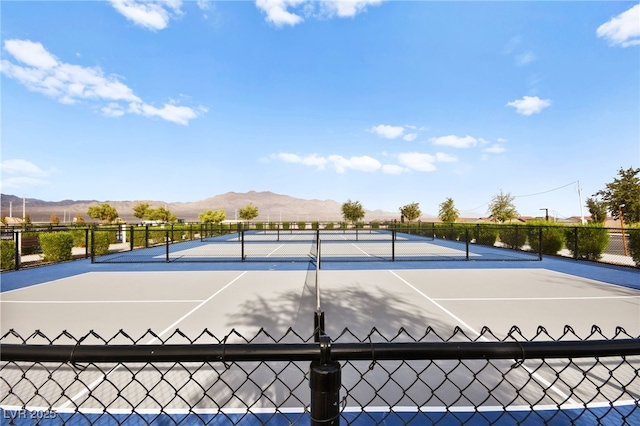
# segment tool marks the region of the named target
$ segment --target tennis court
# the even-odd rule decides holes
[[[2,344],[19,343],[23,337],[33,344],[70,344],[82,338],[84,344],[221,343],[291,343],[312,341],[318,301],[326,317],[325,332],[337,342],[501,341],[522,336],[528,340],[640,337],[640,285],[638,271],[547,258],[540,262],[411,262],[323,263],[320,270],[301,262],[92,264],[85,261],[2,274],[1,324]],[[526,360],[514,368],[514,360],[476,361],[346,361],[342,373],[342,422],[353,424],[397,424],[433,422],[440,424],[537,423],[567,424],[567,416],[557,416],[558,407],[587,423],[595,417],[633,422],[639,420],[639,356],[608,360],[573,360],[564,368],[558,360]],[[245,423],[308,424],[309,387],[307,383],[308,363],[291,361],[270,363],[190,363],[90,366],[80,372],[70,364],[54,368],[42,363],[28,370],[3,363],[0,402],[5,414],[28,407],[35,412],[56,412],[52,425],[77,413],[94,422],[213,424]],[[346,243],[360,250],[367,240]],[[313,247],[305,241],[305,254],[313,257]],[[46,380],[55,375],[56,387]],[[285,243],[289,249],[298,243]]]

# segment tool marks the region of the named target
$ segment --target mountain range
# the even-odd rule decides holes
[[[1,194],[0,203],[3,216],[23,217],[23,207],[32,222],[49,222],[54,213],[62,222],[69,222],[79,214],[87,221],[91,220],[87,214],[88,207],[106,203],[115,208],[120,218],[126,222],[136,223],[141,221],[133,216],[133,207],[141,203],[147,203],[153,208],[164,207],[186,222],[198,222],[198,215],[207,210],[224,210],[228,219],[237,219],[237,211],[251,203],[258,208],[259,215],[254,221],[340,221],[342,217],[341,209],[342,203],[332,200],[302,199],[266,191],[260,192],[250,191],[245,193],[230,192],[193,202],[170,202],[151,200],[120,201],[78,200],[47,201]],[[399,219],[399,213],[365,209],[365,221],[392,219]]]

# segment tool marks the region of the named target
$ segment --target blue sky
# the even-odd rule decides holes
[[[501,191],[515,196],[515,205],[522,215],[540,216],[542,207],[561,218],[580,214],[578,180],[583,201],[617,177],[618,168],[640,167],[640,5],[636,2],[456,2],[354,0],[341,2],[297,0],[271,0],[214,2],[169,0],[152,2],[114,1],[3,1],[1,5],[1,85],[2,193],[55,201],[66,199],[196,201],[227,192],[268,191],[308,199],[359,200],[365,208],[393,211],[406,204],[418,201],[424,214],[437,215],[439,204],[451,197],[464,217],[485,216],[490,200]]]

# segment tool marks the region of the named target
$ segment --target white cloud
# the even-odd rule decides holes
[[[319,157],[316,153],[302,157],[296,154],[288,153],[279,153],[271,156],[271,158],[276,158],[286,162],[293,163],[297,163],[309,166],[314,166],[320,169],[324,169],[328,161],[325,157]]]
[[[57,168],[46,170],[28,161],[20,159],[13,159],[0,162],[0,168],[3,178],[1,184],[2,188],[11,189],[23,189],[36,186],[48,185],[50,183],[45,179],[57,172]],[[6,175],[17,175],[5,178]]]
[[[330,155],[328,158],[332,163],[338,173],[344,173],[348,169],[359,170],[357,171],[373,172],[378,170],[383,166],[378,160],[368,156],[353,156],[348,159],[339,155]]]
[[[266,20],[279,27],[286,25],[294,26],[300,23],[304,20],[303,15],[306,17],[314,16],[322,18],[343,17],[352,17],[366,10],[368,6],[373,6],[381,4],[383,0],[315,0],[255,0],[256,7],[262,11],[266,16]]]
[[[537,96],[532,97],[528,96],[524,96],[522,99],[513,101],[508,103],[507,102],[507,106],[511,106],[517,109],[517,113],[528,116],[541,112],[545,108],[551,105],[551,100],[547,99],[541,99]]]
[[[398,159],[401,164],[412,170],[424,172],[428,172],[435,171],[437,167],[433,164],[436,162],[436,157],[429,154],[424,153],[412,152],[404,153],[398,154]]]
[[[266,14],[266,20],[277,26],[289,25],[293,26],[303,21],[302,17],[288,11],[288,7],[295,7],[305,2],[307,0],[256,0],[256,6]]]
[[[631,46],[640,45],[640,4],[637,4],[626,11],[613,18],[599,27],[596,32],[598,37],[606,39],[611,46],[629,47]]]
[[[464,137],[460,137],[453,135],[449,135],[436,138],[435,137],[430,139],[433,145],[447,146],[457,148],[466,148],[475,147],[478,143],[477,139],[468,135]]]
[[[329,16],[348,17],[352,17],[361,12],[365,11],[368,6],[376,6],[382,3],[382,0],[342,0],[338,1],[334,0],[322,0],[319,2],[325,15]]]
[[[378,125],[371,128],[371,131],[381,137],[389,139],[394,139],[402,136],[404,132],[404,128],[401,126]]]
[[[5,41],[5,49],[10,54],[18,61],[29,66],[44,70],[56,67],[58,64],[58,60],[45,49],[41,43],[34,43],[28,40],[18,40],[14,39]]]
[[[454,162],[458,161],[458,157],[448,154],[439,152],[435,154],[435,158],[437,162]]]
[[[386,174],[400,174],[410,172],[409,168],[404,167],[397,165],[387,164],[382,166],[382,172]]]
[[[418,135],[417,133],[410,133],[403,136],[403,140],[410,142],[416,139]]]
[[[524,66],[536,60],[538,58],[530,51],[524,53],[516,56],[516,63],[520,66]]]
[[[33,177],[48,177],[52,173],[56,171],[55,167],[49,170],[45,170],[30,162],[25,160],[19,159],[13,159],[11,160],[5,160],[0,163],[0,169],[3,174],[20,174],[27,175]]]
[[[501,144],[494,144],[489,147],[482,150],[488,153],[497,154],[502,153],[506,151],[506,148]]]
[[[181,15],[182,0],[157,0],[153,2],[148,1],[130,0],[110,0],[111,3],[115,10],[131,21],[135,24],[150,30],[161,30],[167,27],[170,20],[174,17]]]
[[[73,104],[81,101],[96,103],[98,108],[104,115],[114,117],[124,115],[125,109],[121,102],[129,106],[125,111],[149,117],[156,116],[165,120],[184,125],[207,111],[203,107],[196,109],[189,107],[176,105],[172,102],[157,108],[145,102],[133,93],[132,89],[113,76],[107,76],[98,67],[87,67],[61,62],[44,48],[42,44],[26,40],[5,40],[4,49],[18,61],[27,66],[10,62],[5,59],[0,62],[0,71],[9,77],[18,81],[30,90],[55,98],[63,104]]]

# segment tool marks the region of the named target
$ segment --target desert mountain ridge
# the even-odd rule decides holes
[[[229,192],[193,202],[169,202],[154,200],[115,201],[111,200],[77,200],[47,201],[30,198],[24,199],[24,207],[32,222],[49,222],[52,215],[56,215],[61,221],[70,221],[79,214],[87,221],[91,220],[87,214],[87,209],[91,206],[107,203],[116,209],[120,218],[126,222],[137,223],[141,220],[133,216],[133,207],[141,203],[147,203],[153,208],[164,207],[186,222],[198,222],[198,215],[207,210],[224,210],[228,219],[236,219],[236,212],[250,203],[258,207],[259,215],[254,221],[338,221],[342,219],[341,208],[343,204],[333,200],[302,199],[266,191],[259,192],[251,191],[244,193]],[[0,194],[2,215],[23,218],[23,198],[7,194]],[[399,219],[399,213],[365,209],[365,221]]]

